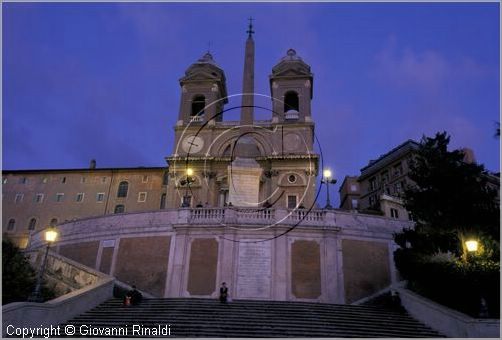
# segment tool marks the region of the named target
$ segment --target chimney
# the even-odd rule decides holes
[[[90,169],[95,169],[96,167],[96,161],[95,159],[91,159],[90,164]]]

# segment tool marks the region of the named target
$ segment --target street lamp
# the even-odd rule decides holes
[[[478,249],[478,241],[474,240],[469,240],[465,242],[466,247],[468,251],[472,253],[477,251]]]
[[[193,176],[194,172],[192,168],[187,168],[186,171],[186,178],[179,181],[182,186],[185,186],[186,184],[185,194],[183,198],[182,207],[189,207],[190,205],[190,203],[188,201],[188,193],[189,185],[194,182],[195,182],[195,179],[191,176]]]
[[[332,207],[330,203],[329,188],[329,184],[334,184],[338,181],[336,179],[332,179],[332,173],[330,169],[324,169],[323,174],[323,178],[321,179],[321,183],[325,183],[326,184],[327,192],[327,200],[326,204],[325,209],[332,209]]]
[[[43,273],[44,275],[48,255],[49,249],[52,243],[56,241],[58,234],[57,230],[53,226],[48,227],[44,233],[44,235],[47,245],[43,261],[37,277],[36,285],[34,290],[28,299],[28,301],[35,302],[42,302],[43,298],[41,295],[41,290],[43,278]]]

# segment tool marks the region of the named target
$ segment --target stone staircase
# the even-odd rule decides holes
[[[98,337],[100,332],[121,327],[123,333],[119,337],[149,336],[143,332],[147,327],[153,335],[161,324],[165,331],[169,328],[171,337],[442,337],[440,334],[421,324],[405,313],[373,306],[364,306],[325,304],[298,302],[284,302],[243,300],[233,301],[227,304],[222,304],[215,299],[159,299],[145,299],[139,306],[125,307],[120,299],[112,299],[69,321],[64,325],[74,325],[76,330],[75,336],[79,336],[79,330],[88,331],[92,329],[92,334],[87,333],[82,335]],[[142,334],[133,332],[133,325],[142,325]]]

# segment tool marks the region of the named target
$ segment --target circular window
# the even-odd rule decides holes
[[[295,183],[297,180],[296,176],[292,174],[288,176],[288,179],[289,183]]]

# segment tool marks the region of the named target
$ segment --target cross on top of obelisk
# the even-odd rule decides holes
[[[252,17],[248,18],[249,22],[248,30],[245,32],[248,33],[248,37],[251,38],[253,33],[256,33],[253,31],[253,27],[252,23],[253,19]]]

